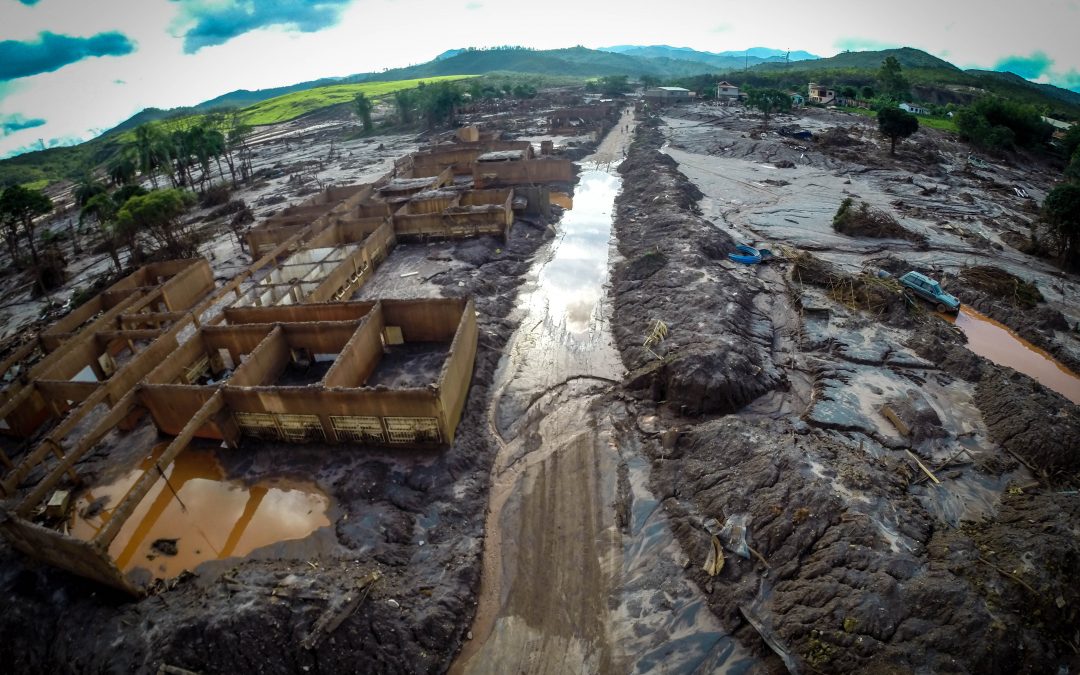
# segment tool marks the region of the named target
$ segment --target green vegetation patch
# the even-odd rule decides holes
[[[240,116],[243,123],[251,125],[266,125],[288,121],[322,108],[352,102],[358,94],[362,93],[370,99],[376,99],[400,90],[416,88],[421,82],[430,83],[468,79],[473,75],[451,75],[408,80],[332,85],[291,93],[261,102],[242,110]]]

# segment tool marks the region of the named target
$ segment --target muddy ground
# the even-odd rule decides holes
[[[788,262],[746,268],[725,259],[736,243],[807,248],[848,275],[885,254],[943,272],[986,261],[1034,279],[1047,296],[1046,311],[1061,312],[1074,324],[1078,309],[1069,299],[1077,283],[1033,259],[963,242],[988,226],[977,214],[945,229],[934,221],[953,207],[951,197],[921,195],[916,218],[899,208],[912,202],[912,185],[952,183],[954,189],[974,189],[941,165],[927,165],[924,155],[960,152],[931,134],[898,160],[880,156],[880,147],[851,117],[822,111],[795,120],[819,135],[833,127],[860,138],[858,154],[754,132],[761,122],[738,108],[648,120],[620,170],[626,180],[616,219],[619,249],[627,261],[615,269],[615,334],[645,417],[660,420],[646,449],[652,459],[651,487],[663,500],[696,580],[725,626],[749,645],[800,672],[1051,672],[1076,666],[1080,632],[1075,578],[1080,569],[1077,486],[1080,415],[1077,406],[1021,374],[971,354],[956,333],[934,315],[899,304],[872,312],[835,301],[828,287],[798,282]],[[853,193],[896,214],[904,225],[927,236],[929,254],[904,241],[857,240],[829,231],[830,218],[845,195]],[[876,410],[882,403],[912,397],[922,408],[914,435],[903,438]],[[1061,355],[1076,355],[1076,337],[1049,330],[1045,342]],[[716,534],[726,562],[713,578],[702,570]],[[1047,189],[1049,171],[1013,167],[1011,174],[1028,174],[1030,192]],[[1015,213],[1011,197],[993,201],[983,194],[980,212]],[[646,350],[642,345],[659,319],[668,327],[668,337]],[[941,484],[929,483],[912,457],[937,470]]]
[[[487,417],[494,372],[515,325],[509,315],[535,250],[554,235],[548,222],[518,220],[508,241],[491,238],[398,247],[363,292],[388,297],[471,295],[476,301],[480,334],[472,386],[454,446],[446,452],[391,453],[334,446],[291,446],[249,441],[238,453],[217,452],[227,479],[251,483],[270,477],[312,480],[331,498],[331,525],[304,539],[266,547],[241,560],[212,561],[159,587],[149,598],[136,602],[29,560],[0,543],[0,578],[5,610],[0,616],[0,657],[15,672],[154,672],[162,663],[199,672],[444,672],[467,634],[479,580],[489,473],[496,448]],[[414,137],[388,136],[348,141],[353,122],[322,123],[305,132],[302,123],[268,137],[258,152],[257,171],[281,169],[281,178],[268,177],[242,193],[260,217],[307,196],[312,179],[289,179],[289,172],[332,148],[342,156],[339,174],[325,169],[322,176],[343,185],[377,178],[393,159],[415,148]],[[111,478],[161,440],[147,421],[135,433],[112,436],[77,468],[92,483]],[[358,582],[375,569],[383,576],[365,595],[361,608],[311,650],[300,646],[321,616],[333,614]],[[217,275],[225,279],[249,261],[219,222],[206,245]],[[403,280],[397,271],[418,266],[435,273]],[[109,261],[100,259],[85,266],[82,276]],[[41,308],[32,300],[23,311],[28,318]]]
[[[400,245],[356,297],[474,296],[481,332],[472,388],[454,446],[444,453],[387,453],[349,448],[260,444],[256,452],[218,453],[227,477],[252,483],[271,476],[312,480],[329,495],[331,525],[302,540],[261,548],[246,559],[208,562],[137,603],[28,561],[0,542],[0,657],[17,672],[154,672],[162,663],[201,672],[784,672],[1052,672],[1079,667],[1080,500],[1076,495],[1080,418],[1077,406],[1032,379],[972,354],[956,329],[891,295],[871,310],[840,297],[825,279],[905,266],[960,279],[971,266],[990,265],[1035,283],[1044,300],[1021,310],[1006,293],[961,296],[1069,364],[1077,364],[1078,280],[1017,249],[1033,215],[1029,195],[1041,200],[1054,174],[1032,158],[968,161],[968,149],[933,132],[921,132],[890,158],[863,119],[814,110],[773,122],[812,129],[819,141],[797,141],[759,130],[760,120],[740,108],[698,108],[620,126],[594,153],[587,139],[567,151],[608,190],[629,133],[636,139],[620,167],[612,237],[610,208],[576,240],[565,227],[518,221],[510,239]],[[241,194],[261,218],[316,189],[324,173],[338,184],[369,180],[423,139],[402,135],[347,140],[356,122],[327,117],[267,130],[258,160],[264,181]],[[891,213],[918,241],[855,238],[832,231],[828,223],[846,195]],[[300,646],[314,625],[375,569],[383,573],[356,611],[311,650]],[[248,262],[221,222],[208,222],[203,246],[223,279]],[[109,451],[134,460],[160,440],[146,424],[137,433],[109,438]],[[726,255],[743,242],[773,248],[782,260],[755,268],[733,264]],[[523,138],[544,139],[539,108],[503,117]],[[877,409],[908,400],[914,434],[903,438]],[[25,330],[42,305],[15,295],[4,322]],[[103,479],[118,470],[101,449],[79,467]],[[78,285],[110,263],[101,255],[76,264]],[[930,482],[915,457],[942,482]]]

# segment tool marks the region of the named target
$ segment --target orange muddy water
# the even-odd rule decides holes
[[[1028,375],[1050,389],[1056,391],[1075,403],[1080,404],[1080,377],[1058,362],[1048,353],[1021,338],[1006,326],[966,306],[962,306],[958,316],[940,315],[962,329],[967,337],[969,350],[1000,365],[1006,366]]]
[[[213,451],[189,448],[181,453],[166,471],[167,481],[160,478],[126,522],[109,550],[118,567],[126,572],[139,567],[147,568],[155,577],[170,578],[207,560],[241,557],[260,547],[277,542],[302,538],[328,524],[329,498],[310,483],[279,480],[264,481],[250,485],[226,479]],[[140,465],[112,483],[91,488],[79,496],[72,516],[71,533],[88,541],[107,523],[112,513],[145,470],[153,469],[167,442],[156,446]],[[176,555],[166,555],[152,548],[155,541],[176,539]]]

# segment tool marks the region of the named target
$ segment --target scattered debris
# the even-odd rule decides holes
[[[347,618],[353,614],[362,602],[369,594],[372,587],[382,576],[380,572],[374,571],[357,580],[351,591],[333,600],[300,643],[302,648],[309,651],[315,649],[324,638],[335,631]]]

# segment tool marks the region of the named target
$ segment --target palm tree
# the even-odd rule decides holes
[[[170,139],[158,125],[151,123],[147,123],[136,128],[134,146],[137,158],[138,167],[142,174],[149,177],[154,188],[158,187],[156,176],[158,169],[170,163],[173,154]]]
[[[129,183],[134,180],[138,167],[138,155],[131,146],[127,146],[122,149],[109,163],[106,168],[106,173],[112,183],[118,187]]]

